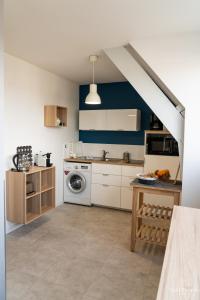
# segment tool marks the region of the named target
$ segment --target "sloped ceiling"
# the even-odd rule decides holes
[[[91,81],[91,67],[88,61],[89,54],[99,54],[100,58],[96,65],[96,82],[108,82],[125,80],[123,76],[104,54],[102,49],[124,45],[136,38],[141,38],[164,35],[171,35],[177,33],[194,31],[200,28],[200,20],[199,16],[200,6],[200,0],[172,0],[166,1],[156,0],[152,1],[142,0],[125,0],[121,1],[115,0],[24,0],[5,0],[5,44],[7,52],[44,68],[45,69],[80,83],[87,83]]]

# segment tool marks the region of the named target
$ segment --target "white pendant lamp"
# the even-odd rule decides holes
[[[94,55],[90,55],[89,60],[92,64],[92,75],[93,83],[91,84],[90,85],[90,89],[89,93],[86,98],[85,101],[86,104],[90,104],[93,105],[97,104],[101,104],[101,99],[97,92],[97,84],[94,83],[94,63],[97,61],[98,57],[99,56]]]

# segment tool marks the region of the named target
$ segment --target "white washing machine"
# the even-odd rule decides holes
[[[74,162],[64,162],[64,202],[79,204],[90,206],[91,204],[91,164]]]

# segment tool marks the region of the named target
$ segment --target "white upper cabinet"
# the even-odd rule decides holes
[[[107,113],[107,126],[109,129],[107,130],[120,131],[139,131],[140,129],[140,110],[134,109],[123,109],[121,110],[108,110]]]
[[[79,129],[82,130],[106,130],[106,110],[81,110],[83,111],[79,111]]]
[[[140,124],[141,114],[140,110],[134,109],[120,109],[118,110],[114,109],[112,110],[87,110],[79,111],[79,129],[82,130],[100,130],[123,131],[139,131],[140,129]]]

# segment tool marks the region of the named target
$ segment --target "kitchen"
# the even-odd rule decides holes
[[[184,165],[182,162],[184,113],[185,109],[184,97],[175,97],[167,87],[140,61],[140,66],[149,75],[147,84],[146,77],[130,64],[125,67],[131,52],[125,45],[123,34],[116,38],[116,43],[109,43],[105,40],[91,49],[88,36],[88,43],[84,43],[84,32],[90,32],[90,24],[83,30],[80,26],[74,28],[74,35],[79,34],[80,44],[85,45],[79,59],[76,43],[71,60],[69,48],[63,44],[64,52],[56,41],[50,50],[46,48],[54,35],[54,41],[63,40],[63,27],[70,35],[65,16],[72,21],[70,13],[59,8],[60,16],[55,16],[58,26],[55,34],[53,22],[49,22],[53,4],[41,6],[39,11],[37,4],[32,2],[26,16],[19,6],[8,0],[6,6],[6,51],[4,55],[5,107],[5,161],[6,187],[7,279],[7,299],[157,299],[165,299],[162,293],[167,293],[163,279],[165,275],[164,271],[172,266],[167,261],[172,254],[168,246],[165,254],[168,231],[153,231],[144,226],[144,233],[138,232],[136,247],[133,247],[134,229],[142,223],[135,214],[136,208],[131,214],[136,192],[141,187],[132,182],[137,178],[145,181],[144,175],[154,179],[157,174],[173,184],[171,190],[165,185],[165,195],[154,195],[150,189],[158,189],[157,183],[151,186],[146,185],[144,198],[139,196],[140,204],[149,203],[148,209],[154,207],[154,216],[159,213],[169,226],[172,214],[173,196],[178,192],[180,200],[173,201],[177,205],[198,207],[196,193],[198,186],[192,180],[193,192],[188,190],[185,169],[189,165],[188,142],[184,146]],[[95,93],[96,99],[102,103],[86,104],[91,91]],[[136,45],[148,62],[148,54],[137,40]],[[180,195],[181,187],[176,188],[184,173],[182,198]],[[90,54],[98,59],[92,67],[88,59]],[[155,211],[156,206],[164,206],[167,211]],[[174,245],[172,231],[168,240],[169,245]],[[186,129],[184,142],[192,136]],[[37,164],[29,170],[24,166],[30,164]],[[85,22],[84,16],[80,16],[79,25]],[[29,24],[26,32],[20,25]],[[20,155],[21,147],[29,152]],[[190,191],[191,203],[187,205],[188,197]],[[15,166],[12,159],[17,151]],[[174,228],[176,219],[173,218],[171,227]],[[105,15],[105,11],[99,8],[101,14]],[[40,32],[41,41],[35,32]],[[38,20],[37,25],[34,18],[37,14]],[[178,216],[177,207],[173,214]],[[184,105],[181,105],[177,98],[181,99]],[[113,45],[118,45],[119,49],[114,49]],[[44,20],[48,26],[42,26]],[[159,73],[154,59],[155,69]],[[154,234],[155,240],[150,244]],[[164,269],[162,269],[164,255]],[[119,16],[120,10],[115,13]],[[192,118],[189,110],[188,116]],[[95,89],[97,83],[97,94]]]

